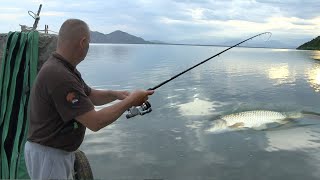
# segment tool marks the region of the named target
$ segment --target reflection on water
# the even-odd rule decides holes
[[[277,52],[287,52],[292,50],[290,49],[272,49],[272,51]]]
[[[195,99],[191,102],[190,102],[183,104],[177,105],[179,108],[180,113],[184,116],[188,116],[192,115],[196,116],[201,115],[210,115],[215,110],[214,105],[219,106],[219,105],[221,106],[219,102],[211,102],[199,99],[200,98],[193,98]]]
[[[303,150],[308,151],[308,149],[315,148],[320,148],[320,133],[318,132],[313,131],[307,128],[300,127],[300,128],[287,129],[279,131],[272,131],[266,132],[266,135],[268,139],[268,146],[266,147],[266,151],[275,151],[288,150],[292,151],[299,150]],[[292,139],[290,140],[287,139]]]
[[[152,112],[143,116],[137,116],[129,120],[122,116],[116,122],[96,133],[87,130],[84,142],[80,148],[87,154],[96,179],[180,179],[188,180],[201,179],[235,179],[244,180],[257,179],[268,180],[299,179],[303,178],[308,180],[319,179],[320,149],[319,143],[320,139],[318,117],[313,122],[317,125],[303,126],[291,126],[286,124],[279,129],[255,130],[248,128],[242,131],[232,131],[227,133],[213,134],[205,131],[211,127],[213,120],[220,115],[232,114],[236,112],[248,111],[258,109],[271,109],[281,112],[306,110],[320,112],[320,94],[310,90],[309,84],[318,91],[320,90],[320,66],[309,58],[314,51],[307,51],[240,48],[234,48],[228,52],[180,77],[156,90],[149,100],[153,108]],[[87,83],[93,88],[110,89],[125,89],[130,91],[137,88],[148,88],[153,86],[185,69],[185,66],[194,65],[197,59],[204,59],[225,48],[217,47],[167,46],[151,45],[95,45],[90,47],[90,52],[86,60],[79,65],[79,69]],[[310,121],[309,117],[293,119],[293,122]],[[107,106],[96,107],[96,111],[100,109]]]
[[[202,127],[203,125],[203,121],[192,121],[191,123],[186,125],[186,127],[190,128],[191,129],[198,129]]]
[[[311,51],[311,56],[310,57],[315,60],[320,60],[320,51]]]
[[[112,44],[107,45],[103,44],[90,44],[90,47],[86,59],[94,59],[99,60],[104,62],[108,61],[113,62],[123,62],[131,55],[130,53],[134,47],[134,46],[119,44]],[[96,54],[100,54],[99,55],[97,58]]]
[[[307,69],[306,74],[306,75],[308,79],[308,81],[311,87],[314,88],[315,91],[318,92],[320,91],[320,64],[316,64],[315,62],[311,68]]]
[[[109,126],[101,131],[97,133],[95,133],[89,130],[87,130],[86,135],[86,142],[85,146],[89,147],[92,149],[88,152],[85,153],[88,154],[97,154],[99,155],[109,153],[115,153],[119,156],[124,156],[123,154],[128,147],[128,144],[121,143],[121,139],[126,138],[128,138],[128,133],[122,132],[119,128],[118,126],[113,124]],[[107,136],[109,138],[104,138]],[[109,148],[104,148],[107,146]]]
[[[277,83],[275,84],[291,83],[295,81],[294,77],[296,76],[292,73],[290,73],[289,69],[288,64],[279,64],[281,65],[276,65],[272,67],[268,70],[268,77],[273,80],[276,80]]]

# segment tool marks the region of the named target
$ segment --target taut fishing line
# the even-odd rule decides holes
[[[155,90],[171,81],[185,73],[210,60],[216,57],[233,48],[240,45],[241,44],[255,38],[260,36],[269,34],[269,38],[266,40],[269,40],[272,34],[271,32],[264,32],[251,37],[240,42],[234,45],[229,47],[222,51],[212,56],[193,66],[177,74],[169,79],[166,80],[153,87],[152,87],[147,90]],[[143,115],[152,111],[151,106],[151,105],[147,100],[146,102],[141,105],[142,106],[132,107],[126,111],[128,111],[128,113],[126,115],[127,118],[129,118],[133,117],[137,115]]]

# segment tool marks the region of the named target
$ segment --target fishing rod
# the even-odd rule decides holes
[[[245,42],[255,38],[262,35],[268,34],[270,35],[269,38],[271,37],[272,33],[270,32],[264,32],[251,37],[240,42],[212,56],[193,66],[177,74],[169,79],[164,81],[157,85],[153,87],[148,89],[149,90],[153,90],[157,89],[167,83],[171,81],[185,73],[206,62],[216,57],[233,48]],[[128,111],[127,115],[126,113],[126,118],[130,118],[135,116],[138,115],[143,115],[152,111],[151,106],[151,105],[147,100],[146,102],[141,105],[142,106],[132,107],[126,111]]]

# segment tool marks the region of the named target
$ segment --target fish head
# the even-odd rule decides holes
[[[205,130],[206,132],[211,133],[219,133],[227,131],[229,127],[228,126],[226,121],[222,119],[218,119],[214,120],[209,128]]]

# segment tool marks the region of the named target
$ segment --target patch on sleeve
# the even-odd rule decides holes
[[[66,97],[67,102],[73,105],[75,105],[79,104],[79,100],[80,102],[79,98],[79,94],[76,92],[69,92]]]

